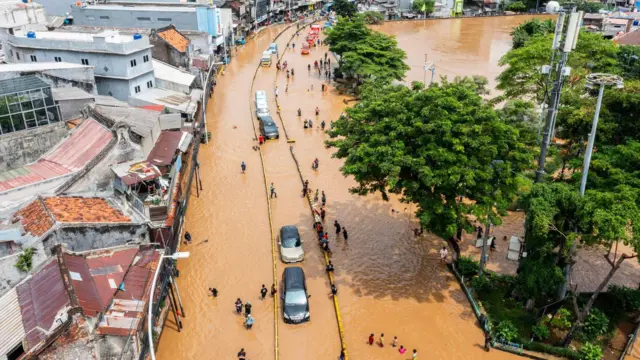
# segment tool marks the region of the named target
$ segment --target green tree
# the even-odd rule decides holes
[[[405,63],[406,53],[397,46],[397,41],[391,36],[375,31],[366,38],[357,42],[353,51],[345,52],[340,59],[340,63],[341,71],[350,77],[359,76],[365,78],[374,78],[388,81],[393,80],[402,80],[406,72],[409,68]]]
[[[383,14],[377,11],[367,11],[363,13],[363,19],[366,24],[375,25],[383,23],[385,19]]]
[[[421,83],[414,83],[412,87],[375,83],[364,87],[361,103],[347,110],[347,117],[335,122],[328,145],[338,148],[335,157],[346,160],[341,171],[346,176],[354,176],[358,185],[350,190],[359,195],[379,192],[386,201],[389,193],[402,195],[403,201],[418,204],[417,214],[424,229],[448,239],[460,235],[463,229],[474,230],[466,215],[474,214],[483,221],[489,218],[493,224],[501,224],[501,218],[517,190],[516,175],[531,166],[532,156],[529,149],[520,141],[518,129],[501,121],[492,107],[485,103],[472,83],[462,80],[451,82],[444,78],[441,84],[435,84],[425,89]],[[463,196],[469,201],[460,201]]]
[[[555,21],[548,19],[546,20],[533,19],[526,21],[512,29],[511,33],[512,41],[512,48],[521,48],[531,37],[538,36],[544,36],[548,34],[553,34],[555,30]],[[513,5],[520,7],[520,5],[524,6],[526,12],[526,7],[523,3],[518,1],[510,4],[507,10]],[[513,12],[517,10],[509,10]]]
[[[528,9],[526,5],[521,1],[516,1],[508,4],[506,8],[506,10],[518,13],[526,12]]]
[[[432,14],[435,8],[435,1],[431,0],[414,0],[412,4],[412,10],[419,13],[424,14]]]
[[[640,141],[631,141],[625,145],[609,146],[604,146],[597,151],[593,155],[587,180],[587,188],[604,190],[616,188],[617,186],[624,185],[640,190]],[[577,184],[581,177],[581,173],[575,173],[574,180]],[[575,166],[581,168],[582,164],[575,164]],[[576,162],[582,161],[576,158]]]
[[[504,122],[517,128],[518,129],[523,143],[533,146],[536,142],[539,120],[539,116],[536,112],[533,101],[517,100],[510,100],[505,103],[503,107],[497,110],[498,115]]]
[[[610,250],[605,257],[610,266],[610,270],[593,292],[583,309],[578,308],[576,296],[573,297],[574,310],[577,318],[575,322],[565,338],[564,345],[568,346],[577,330],[581,329],[595,301],[601,292],[608,284],[625,260],[635,258],[640,250],[640,209],[638,205],[640,201],[638,190],[622,184],[610,192],[595,190],[589,190],[585,193],[583,205],[578,212],[581,219],[580,226],[582,230],[581,242],[588,245],[600,245]],[[617,243],[621,243],[632,249],[634,254],[618,253]]]
[[[335,26],[327,31],[327,36],[325,41],[329,46],[329,50],[340,56],[347,52],[355,50],[356,44],[370,36],[372,32],[366,25],[362,17],[355,17],[347,21],[338,21]]]
[[[337,15],[342,17],[349,18],[355,16],[357,12],[357,8],[356,3],[348,0],[334,0],[332,9],[336,12]]]
[[[583,345],[583,347],[579,350],[580,358],[583,360],[601,360],[603,357],[602,349],[597,345],[588,342]]]

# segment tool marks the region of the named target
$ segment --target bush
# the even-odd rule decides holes
[[[33,248],[25,248],[22,253],[18,256],[18,260],[14,267],[18,268],[21,271],[25,272],[29,272],[32,268],[32,259],[35,252]]]
[[[599,346],[586,342],[583,347],[579,350],[580,358],[582,360],[600,360],[603,358],[603,354],[601,349]]]
[[[548,344],[537,342],[525,342],[522,344],[524,349],[548,354],[573,360],[581,360],[582,358],[580,354],[576,351],[569,348],[557,347]]]
[[[527,6],[521,1],[517,1],[509,4],[506,8],[506,10],[521,13],[519,12],[523,12],[527,11]]]
[[[473,260],[469,257],[465,256],[461,256],[457,264],[457,268],[461,276],[468,278],[472,277],[478,274],[479,268],[479,264]]]
[[[571,318],[572,316],[570,311],[565,308],[560,308],[551,321],[551,326],[558,329],[563,330],[569,329],[572,325]]]
[[[635,312],[640,310],[640,290],[628,288],[628,287],[614,285],[610,285],[608,291],[606,295],[610,300],[609,301],[610,308],[614,308],[620,310],[624,310],[624,312]]]
[[[377,11],[365,11],[363,15],[364,22],[371,25],[380,24],[384,22],[384,15],[381,13]]]
[[[506,342],[510,342],[518,338],[518,329],[514,326],[512,322],[508,320],[502,320],[495,328],[495,335],[497,339]]]
[[[589,313],[587,317],[583,326],[580,331],[580,336],[583,341],[595,341],[599,337],[607,333],[609,325],[609,320],[603,312],[596,308],[592,308]]]
[[[550,334],[550,332],[549,328],[545,325],[541,323],[538,324],[532,327],[532,332],[536,338],[540,340],[544,340],[548,338]]]
[[[482,276],[477,276],[472,279],[471,284],[472,288],[478,293],[489,292],[491,291],[493,287],[490,281],[486,275]]]

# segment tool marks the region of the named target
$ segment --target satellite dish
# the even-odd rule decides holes
[[[558,13],[560,9],[560,4],[556,1],[549,1],[546,6],[546,12],[549,13]]]

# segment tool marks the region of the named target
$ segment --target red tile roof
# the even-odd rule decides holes
[[[162,131],[155,144],[148,156],[147,161],[157,166],[165,166],[171,164],[178,148],[183,135],[183,131]]]
[[[107,146],[113,137],[112,132],[93,119],[87,119],[68,137],[62,140],[54,150],[46,154],[35,162],[13,170],[0,174],[0,192],[9,190],[24,186],[30,185],[60,176],[76,172],[82,169]]]
[[[185,54],[189,45],[189,39],[181,33],[174,28],[170,27],[165,30],[158,32],[157,35],[177,50]]]
[[[22,224],[25,230],[35,236],[41,236],[47,232],[54,225],[54,221],[51,218],[40,200],[37,199],[14,214],[13,221],[21,221]]]
[[[71,305],[61,274],[57,260],[54,259],[36,273],[29,279],[23,283],[17,286],[17,290],[18,298],[21,309],[23,324],[26,334],[27,350],[33,349],[42,341],[46,339],[50,331],[61,324],[54,324],[57,314],[63,309]]]
[[[161,112],[164,110],[165,106],[161,105],[143,105],[145,106],[141,106],[141,108],[148,110],[159,112]]]
[[[44,203],[49,211],[57,221],[62,222],[100,223],[126,223],[131,222],[131,219],[123,214],[120,210],[113,207],[103,198],[65,197],[52,197],[44,199]]]

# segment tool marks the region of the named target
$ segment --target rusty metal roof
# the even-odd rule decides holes
[[[157,166],[165,166],[171,164],[178,148],[183,135],[183,131],[162,131],[153,148],[148,156],[147,161]]]
[[[113,137],[111,131],[93,119],[89,118],[73,131],[70,136],[64,139],[51,151],[43,156],[35,162],[0,174],[0,192],[7,191],[16,188],[30,185],[60,176],[76,172],[82,169],[106,147]]]
[[[21,310],[22,320],[26,335],[27,351],[34,348],[59,326],[62,325],[60,321],[55,321],[60,311],[71,305],[64,285],[59,266],[55,258],[37,272],[30,278],[16,287],[19,302]]]
[[[140,325],[140,321],[144,314],[150,295],[150,288],[153,274],[158,264],[160,257],[160,253],[153,249],[145,249],[139,251],[136,256],[123,281],[124,290],[118,291],[115,295],[110,307],[106,312],[98,328],[97,333],[105,335],[127,336],[136,331]]]

